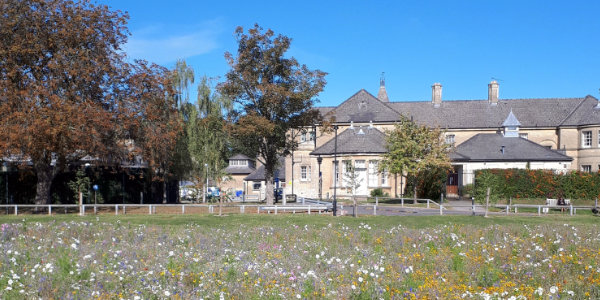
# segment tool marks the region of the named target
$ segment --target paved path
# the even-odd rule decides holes
[[[376,214],[386,216],[429,216],[440,215],[439,207],[435,205],[430,205],[431,208],[390,206],[381,205],[377,207]],[[473,213],[471,205],[471,201],[465,200],[451,200],[450,202],[444,205],[443,215],[465,215],[469,216],[474,214]],[[367,206],[359,206],[358,211],[359,215],[373,215],[373,205]],[[353,207],[350,205],[344,205],[343,213],[350,216],[353,212]],[[475,215],[483,216],[486,210],[482,207],[475,207]],[[502,213],[489,213],[490,215],[495,214],[504,214]]]

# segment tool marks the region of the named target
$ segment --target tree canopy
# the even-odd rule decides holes
[[[255,156],[265,165],[265,174],[267,203],[273,204],[273,178],[279,158],[286,156],[298,146],[291,129],[314,125],[319,119],[319,113],[312,108],[316,101],[316,97],[323,89],[326,83],[324,78],[326,74],[319,70],[310,70],[307,66],[298,64],[297,59],[284,57],[291,44],[291,38],[281,35],[275,35],[272,30],[263,31],[260,26],[256,25],[245,33],[243,27],[238,27],[235,31],[238,46],[237,57],[229,53],[224,54],[231,68],[226,75],[226,81],[219,86],[220,92],[233,100],[237,108],[232,115],[234,125],[231,130],[233,137],[237,140],[247,154]]]
[[[143,62],[127,63],[121,47],[126,41],[129,33],[126,27],[128,15],[119,11],[112,11],[106,6],[95,6],[88,1],[40,0],[0,0],[0,58],[0,152],[3,157],[12,157],[20,163],[31,162],[37,174],[37,187],[36,204],[49,203],[52,180],[64,166],[85,156],[96,158],[99,162],[112,163],[131,158],[131,152],[126,141],[133,138],[143,139],[145,153],[152,164],[161,159],[159,154],[150,152],[151,144],[166,147],[171,143],[170,138],[178,128],[177,124],[158,125],[157,120],[163,121],[172,108],[171,92],[166,80],[170,77],[165,69]],[[149,136],[155,133],[163,136]]]
[[[388,152],[384,154],[384,158],[379,168],[389,170],[390,173],[403,175],[405,172],[410,175],[416,176],[420,171],[436,168],[451,168],[450,161],[448,154],[450,146],[444,142],[442,129],[436,128],[430,128],[424,125],[420,125],[402,115],[400,119],[396,124],[394,129],[387,132],[386,141]]]

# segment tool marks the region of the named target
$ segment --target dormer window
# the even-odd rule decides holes
[[[229,165],[232,166],[246,166],[248,165],[248,161],[246,160],[233,159],[229,161]]]

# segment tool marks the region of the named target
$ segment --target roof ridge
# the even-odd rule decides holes
[[[559,126],[563,125],[566,121],[568,119],[573,115],[575,111],[579,109],[579,108],[587,98],[588,97],[584,97],[575,107],[572,111],[568,113],[566,117],[561,121],[560,121],[558,126]]]
[[[536,98],[516,98],[498,99],[499,102],[505,101],[526,100],[575,100],[584,99],[588,97],[588,96],[593,97],[593,96],[588,95],[585,97],[558,97]],[[487,102],[490,100],[484,99],[447,99],[441,103],[464,102]],[[393,104],[400,103],[429,103],[432,101],[424,100],[409,100],[405,101],[392,101],[388,102]]]

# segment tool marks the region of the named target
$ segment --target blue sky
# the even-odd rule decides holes
[[[322,1],[232,1],[96,0],[101,4],[130,13],[129,27],[131,34],[126,49],[131,58],[142,58],[172,68],[177,58],[185,59],[193,67],[197,76],[222,77],[230,69],[224,58],[225,50],[236,54],[237,46],[233,33],[237,25],[247,28],[257,24],[293,38],[289,54],[312,69],[319,69],[328,73],[326,87],[319,97],[319,106],[338,105],[363,87],[376,96],[381,72],[385,72],[387,92],[391,101],[431,101],[431,84],[438,82],[443,84],[443,100],[487,99],[487,83],[496,78],[500,84],[500,98],[581,97],[590,94],[598,98],[600,85],[600,1]]]

